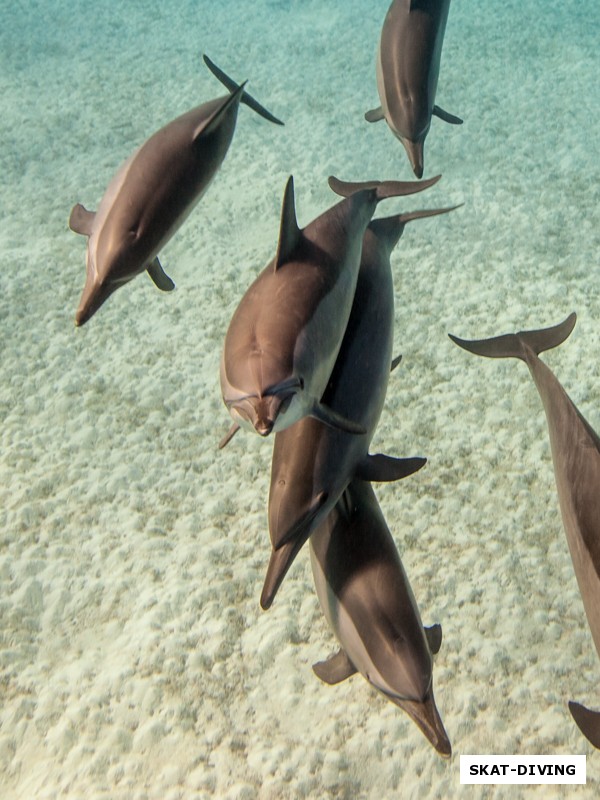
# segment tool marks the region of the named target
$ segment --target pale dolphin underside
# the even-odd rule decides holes
[[[576,407],[552,372],[537,356],[540,352],[557,346],[567,338],[575,325],[576,316],[573,312],[563,323],[550,328],[505,335],[485,340],[467,341],[450,336],[455,343],[473,353],[494,358],[511,357],[521,358],[527,364],[542,400],[547,420],[557,489],[563,523],[578,585],[595,646],[600,657],[600,439]],[[568,705],[575,721],[585,736],[596,748],[600,749],[600,714],[572,701]]]

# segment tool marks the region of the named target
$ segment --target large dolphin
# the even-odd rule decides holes
[[[223,399],[235,423],[230,434],[241,425],[266,436],[273,431],[283,430],[308,414],[330,425],[355,433],[364,433],[363,427],[328,408],[321,399],[331,375],[349,318],[358,276],[363,234],[380,199],[419,192],[438,181],[438,176],[423,182],[368,182],[300,230],[296,218],[293,178],[289,177],[284,196],[277,253],[248,289],[235,311],[226,334],[221,364],[221,388]]]
[[[443,40],[451,0],[392,0],[383,24],[377,60],[377,82],[381,106],[366,113],[365,117],[370,123],[385,119],[391,130],[404,146],[415,175],[421,178],[424,164],[423,148],[433,114],[452,124],[462,124],[461,119],[442,110],[435,102]]]
[[[348,325],[323,402],[338,414],[356,420],[364,429],[364,434],[351,434],[330,427],[313,418],[305,418],[276,435],[272,460],[269,502],[269,527],[272,551],[261,597],[261,607],[269,608],[277,591],[297,554],[311,533],[329,513],[348,484],[354,477],[376,481],[389,481],[403,478],[420,468],[426,461],[421,458],[398,459],[379,454],[369,456],[369,446],[380,417],[386,394],[391,363],[394,321],[394,293],[390,257],[408,221],[447,212],[446,208],[437,210],[417,211],[371,221],[364,235],[358,282]]]
[[[116,289],[146,270],[158,288],[167,291],[174,289],[174,283],[164,272],[158,259],[158,253],[184,221],[207,189],[228,151],[235,129],[239,104],[244,103],[271,122],[282,124],[244,91],[245,84],[238,86],[204,55],[206,65],[230,90],[230,94],[205,103],[175,119],[158,131],[130,156],[111,180],[96,212],[89,211],[80,204],[75,205],[70,216],[69,225],[72,231],[88,236],[86,260],[86,281],[75,319],[76,325],[81,326],[92,316]]]
[[[317,595],[324,614],[342,649],[328,660],[315,664],[313,668],[318,677],[330,684],[338,683],[358,671],[370,684],[409,715],[440,754],[449,758],[451,746],[435,703],[432,685],[432,653],[438,652],[441,642],[440,625],[424,630],[417,605],[397,550],[370,483],[353,479],[325,521],[319,526],[310,539],[311,562]]]
[[[540,352],[557,346],[567,338],[575,325],[576,316],[573,312],[563,323],[550,328],[505,335],[485,340],[467,341],[450,336],[456,344],[475,354],[491,357],[514,357],[522,359],[527,364],[542,400],[547,419],[556,484],[563,523],[582,600],[597,652],[600,657],[600,439],[580,413],[550,369],[537,357]],[[569,707],[577,725],[592,744],[600,750],[600,712],[594,712],[571,700]]]

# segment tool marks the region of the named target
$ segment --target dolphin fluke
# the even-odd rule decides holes
[[[228,88],[230,92],[235,93],[240,89],[240,85],[232,79],[222,70],[204,53],[203,58],[204,62],[211,72]],[[242,91],[241,102],[249,107],[265,119],[275,124],[284,125],[284,123],[272,114],[245,91]]]
[[[451,756],[452,751],[450,742],[434,700],[432,691],[425,701],[412,701],[389,696],[392,701],[408,714],[439,754],[446,758]]]
[[[556,347],[568,338],[574,327],[576,320],[576,315],[573,311],[562,323],[549,328],[526,331],[479,340],[463,340],[449,333],[449,337],[459,346],[468,351],[478,355],[494,358],[514,357],[527,361],[527,350],[533,351],[537,355],[542,352]]]
[[[344,197],[348,197],[359,191],[367,189],[377,189],[377,200],[388,198],[413,194],[424,190],[436,184],[441,179],[441,174],[422,181],[379,181],[349,182],[343,181],[333,176],[328,177],[328,183],[331,189],[337,194]]]
[[[568,704],[572,717],[583,734],[595,748],[600,749],[600,712],[593,711],[578,703],[570,700]]]

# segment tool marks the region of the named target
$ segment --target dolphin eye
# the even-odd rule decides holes
[[[305,378],[301,377],[299,379],[299,386],[300,390],[303,390],[304,388],[304,379]]]

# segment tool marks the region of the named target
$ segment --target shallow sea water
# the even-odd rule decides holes
[[[240,433],[222,453],[215,446],[230,423],[219,394],[218,369],[223,337],[241,294],[275,251],[282,191],[288,174],[295,177],[299,221],[303,226],[335,200],[325,181],[330,173],[349,180],[412,178],[403,149],[384,124],[367,125],[362,113],[377,104],[374,55],[388,2],[353,0],[160,3],[136,0],[120,7],[103,0],[93,3],[5,3],[0,39],[0,213],[0,792],[3,798],[420,798],[541,797],[539,787],[461,787],[460,753],[587,754],[588,786],[543,789],[544,797],[597,797],[600,761],[571,720],[566,703],[571,697],[598,709],[600,667],[586,622],[561,525],[543,408],[524,364],[476,359],[452,345],[446,333],[472,338],[554,324],[575,309],[579,322],[567,343],[543,356],[595,430],[600,429],[598,252],[600,241],[600,14],[596,0],[452,1],[436,101],[466,121],[458,128],[434,119],[425,147],[425,175],[443,173],[441,183],[417,198],[388,201],[381,213],[464,202],[460,211],[409,226],[393,257],[396,292],[395,351],[403,354],[371,449],[397,455],[427,455],[427,468],[399,484],[375,487],[426,622],[441,622],[445,637],[434,667],[435,697],[455,752],[450,762],[441,760],[409,719],[356,676],[336,687],[322,685],[310,665],[336,648],[314,596],[307,551],[300,554],[269,613],[257,605],[269,551],[266,511],[271,441]],[[118,291],[84,328],[72,324],[84,280],[85,240],[68,231],[67,218],[75,201],[94,209],[118,165],[157,128],[187,109],[224,92],[200,61],[204,51],[287,123],[279,130],[242,107],[232,147],[210,190],[160,256],[178,289],[165,297],[143,276]]]

